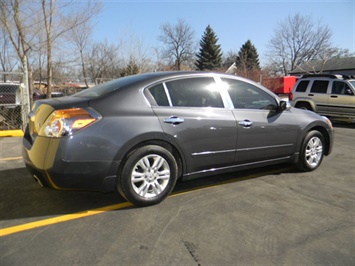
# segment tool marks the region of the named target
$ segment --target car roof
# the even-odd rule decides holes
[[[349,75],[331,74],[306,74],[300,77],[302,78],[299,79],[306,79],[323,78],[333,79],[346,80],[354,80],[355,78],[355,76]]]
[[[197,75],[195,76],[207,75],[205,76],[214,75],[219,75],[232,76],[236,77],[238,76],[222,73],[214,72],[194,71],[162,71],[160,72],[154,72],[146,73],[135,75],[134,74],[134,78],[138,81],[148,81],[160,80],[163,78],[170,78],[186,76],[192,76]],[[129,77],[133,77],[133,76],[129,76]]]
[[[148,86],[157,82],[164,82],[165,79],[171,79],[183,77],[196,77],[207,76],[211,77],[213,76],[226,77],[233,78],[241,80],[245,80],[247,82],[252,83],[252,81],[243,78],[235,75],[214,72],[194,71],[165,71],[161,72],[153,72],[133,75],[120,78],[109,81],[83,91],[73,95],[79,97],[93,97],[90,92],[96,93],[96,97],[100,97],[107,94],[107,93],[119,90],[121,91],[133,87],[140,88]]]
[[[218,76],[222,78],[231,78],[241,80],[255,85],[260,87],[264,87],[262,85],[257,83],[253,81],[240,76],[225,73],[221,72],[205,71],[162,71],[160,72],[153,72],[134,75],[126,77],[132,79],[129,85],[139,85],[139,82],[144,87],[150,84],[160,81],[164,81],[164,79],[171,79],[189,76],[189,77],[198,76]],[[121,78],[115,80],[118,82]]]

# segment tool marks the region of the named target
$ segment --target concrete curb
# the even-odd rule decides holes
[[[0,137],[23,137],[24,133],[22,130],[3,130],[5,131],[0,131]]]

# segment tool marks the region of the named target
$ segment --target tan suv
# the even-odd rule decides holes
[[[328,116],[335,119],[342,118],[349,119],[353,122],[355,122],[355,76],[347,76],[327,74],[316,74],[314,75],[304,75],[297,81],[289,95],[289,98],[291,105],[297,108],[305,109],[313,111],[322,115]]]

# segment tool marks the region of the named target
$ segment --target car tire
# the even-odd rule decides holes
[[[305,102],[300,102],[302,103],[298,103],[296,106],[296,108],[307,110],[313,111],[313,109],[312,109],[310,104]]]
[[[304,171],[312,171],[318,168],[322,161],[324,156],[325,145],[324,136],[318,131],[314,130],[309,132],[308,132],[304,139],[301,147],[299,160],[297,166],[299,170]]]
[[[121,195],[136,206],[149,206],[157,204],[164,200],[170,194],[174,187],[177,179],[178,169],[176,161],[173,155],[166,149],[160,146],[154,145],[148,145],[136,149],[129,154],[118,177],[116,186]]]

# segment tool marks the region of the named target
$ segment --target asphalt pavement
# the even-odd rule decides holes
[[[29,175],[22,162],[20,150],[21,137],[0,137],[0,265],[207,265],[355,265],[355,126],[337,124],[335,128],[335,143],[333,153],[325,158],[320,168],[313,172],[303,173],[288,165],[281,165],[217,176],[177,184],[174,194],[158,205],[144,208],[135,208],[115,193],[106,194],[95,192],[71,191],[58,191],[40,188]]]

